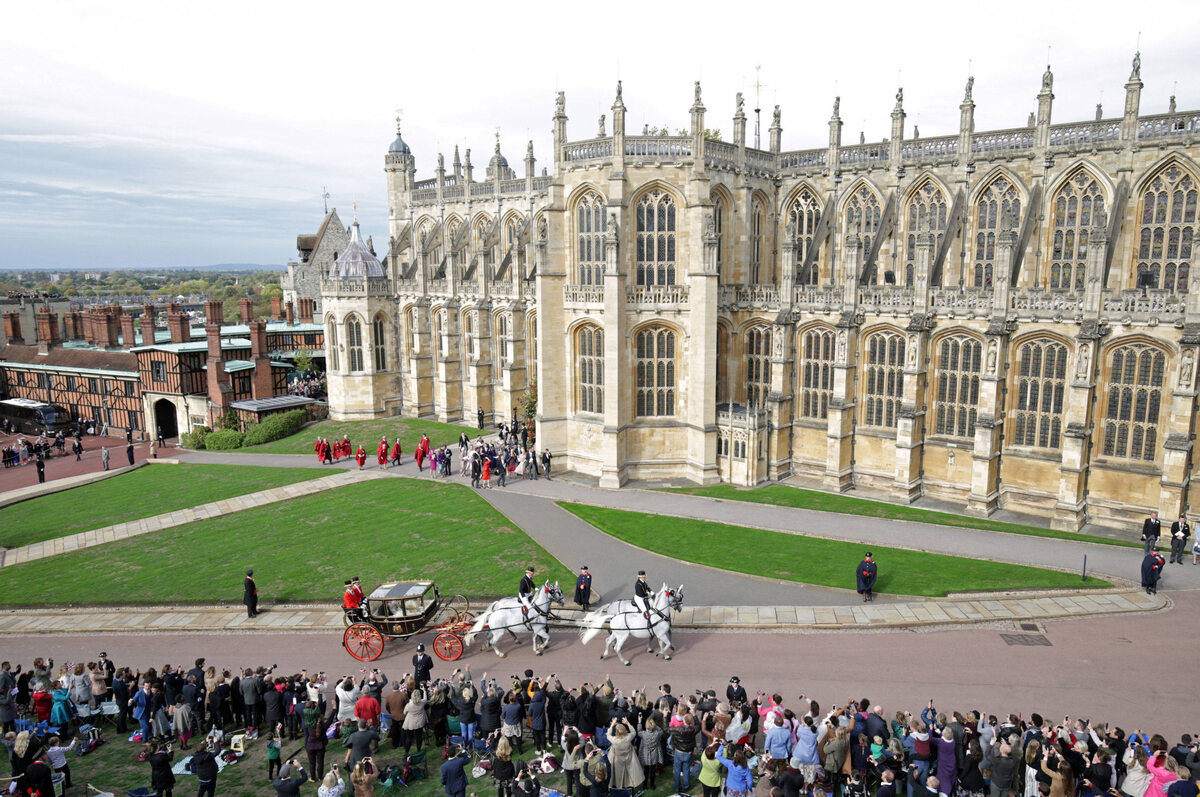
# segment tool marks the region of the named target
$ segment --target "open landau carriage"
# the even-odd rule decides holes
[[[344,610],[347,627],[343,637],[343,644],[349,654],[360,661],[373,661],[383,654],[385,638],[404,639],[426,632],[436,632],[433,644],[434,653],[442,660],[453,661],[462,655],[464,647],[462,638],[474,621],[466,598],[459,594],[448,600],[442,598],[435,583],[431,581],[407,581],[380,585],[368,595],[362,607],[357,610]]]

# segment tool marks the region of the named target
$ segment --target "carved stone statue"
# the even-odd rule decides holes
[[[785,343],[785,337],[782,328],[777,328],[772,332],[773,342],[774,358],[781,361],[785,355],[784,349]]]
[[[996,372],[998,357],[998,342],[994,340],[990,342],[987,358],[987,371],[991,374],[995,374]]]
[[[1077,366],[1077,377],[1081,378],[1085,378],[1089,375],[1090,369],[1090,346],[1085,345],[1080,349]]]
[[[1175,95],[1171,95],[1169,101],[1169,113],[1173,114],[1176,113],[1176,99]]]
[[[701,104],[701,84],[698,79],[694,84],[694,100],[696,104]]]
[[[565,91],[558,91],[556,97],[556,115],[561,115],[565,114]]]
[[[600,114],[598,121],[598,131],[597,136],[602,138],[606,136],[606,114]]]
[[[973,76],[969,76],[965,89],[964,98],[963,103],[969,103],[973,101],[972,96],[974,78]]]
[[[1042,86],[1043,90],[1048,91],[1052,89],[1053,83],[1053,75],[1049,63],[1042,79]]]
[[[607,230],[608,236],[614,239],[618,238],[619,234],[619,227],[616,213],[614,212],[609,215]]]
[[[865,142],[865,131],[860,131],[860,135],[859,144],[864,146]]]
[[[910,335],[908,341],[907,363],[911,367],[915,367],[917,364],[917,335]]]
[[[914,124],[913,133],[913,138],[915,139],[919,139],[920,135],[919,130],[919,126],[915,125]]]
[[[1102,103],[1096,103],[1095,120],[1100,122],[1103,118],[1103,112]]]
[[[1140,51],[1137,51],[1133,59],[1131,72],[1130,76],[1130,80],[1140,80],[1140,68],[1141,64]]]
[[[780,105],[775,105],[773,113],[773,120],[772,125],[777,128],[781,126],[781,110]]]
[[[832,116],[836,118],[839,117],[840,109],[840,96],[835,96],[835,100],[833,105],[833,109]]]
[[[740,115],[744,114],[744,100],[742,92],[736,92],[736,113]]]
[[[715,237],[716,233],[715,216],[715,212],[706,216],[705,227],[705,237]]]
[[[896,105],[898,108],[902,106],[903,100],[903,89],[901,86],[896,93]]]
[[[847,333],[844,329],[838,331],[836,357],[838,362],[845,362],[847,353],[848,337]]]
[[[618,79],[616,90],[616,102],[620,103],[622,100],[622,81]]]
[[[1188,388],[1191,384],[1194,361],[1194,353],[1189,348],[1184,354],[1180,368],[1179,386],[1182,388]]]

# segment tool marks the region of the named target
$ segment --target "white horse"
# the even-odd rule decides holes
[[[674,649],[670,636],[671,612],[679,610],[683,603],[683,586],[671,591],[665,583],[656,594],[648,613],[644,613],[631,601],[618,601],[602,607],[581,620],[581,641],[585,644],[600,633],[607,623],[609,633],[601,659],[612,649],[625,666],[630,666],[631,662],[621,656],[621,649],[626,640],[631,637],[647,640],[647,652],[663,656],[666,661],[672,659],[669,651]],[[654,638],[659,641],[659,649],[656,653],[652,647]]]
[[[540,657],[549,643],[548,624],[551,603],[564,604],[564,596],[557,582],[551,584],[547,581],[534,595],[529,608],[526,613],[519,597],[501,599],[494,602],[477,617],[476,621],[464,639],[464,644],[470,645],[477,634],[486,629],[486,634],[483,649],[492,647],[501,659],[507,655],[500,650],[497,644],[506,630],[516,643],[520,640],[516,632],[526,628],[532,633],[533,652]]]

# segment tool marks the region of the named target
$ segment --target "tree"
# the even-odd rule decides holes
[[[526,420],[535,420],[537,413],[537,384],[535,379],[527,387],[519,400],[520,411]]]
[[[312,370],[313,364],[312,358],[307,348],[303,346],[296,351],[294,361],[295,369],[300,372],[307,372]]]

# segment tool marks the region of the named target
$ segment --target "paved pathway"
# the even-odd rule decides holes
[[[986,599],[923,601],[838,607],[794,605],[738,606],[686,606],[673,617],[678,627],[711,630],[734,629],[890,629],[1046,620],[1124,613],[1157,611],[1171,605],[1164,594],[1149,596],[1140,591],[1109,591],[1092,594],[997,595]],[[0,613],[0,635],[55,634],[113,632],[210,632],[319,631],[340,633],[344,626],[342,611],[325,604],[265,606],[257,618],[248,618],[243,607],[215,606],[90,608],[10,610]],[[573,625],[584,614],[572,608],[555,609],[565,625]]]
[[[200,505],[184,509],[43,541],[20,547],[0,551],[0,567],[5,567],[157,531],[192,522],[316,493],[369,479],[382,477],[382,473],[375,472],[351,473],[340,471],[327,476]]]

